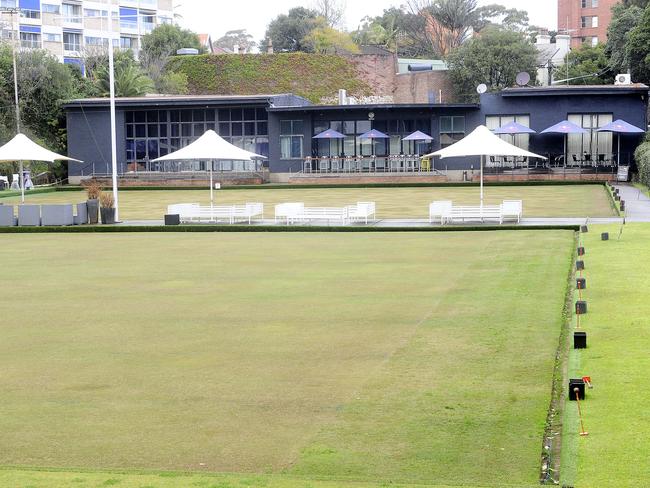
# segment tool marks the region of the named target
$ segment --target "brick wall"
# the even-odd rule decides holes
[[[431,71],[429,72],[420,72],[404,74],[398,74],[396,77],[396,86],[394,94],[394,103],[430,103],[429,98],[429,93],[432,92],[437,103],[441,103],[440,96],[442,91],[442,103],[452,103],[454,100],[453,87],[447,71]]]
[[[361,55],[346,55],[345,57],[352,61],[356,68],[359,77],[371,87],[374,95],[381,96],[393,96],[396,83],[397,60],[395,55],[385,55],[363,54]]]

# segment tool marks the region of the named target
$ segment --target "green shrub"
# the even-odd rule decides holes
[[[171,59],[168,67],[170,71],[185,74],[188,78],[190,95],[251,95],[281,93],[293,93],[317,103],[323,98],[336,96],[339,89],[345,89],[353,96],[366,96],[372,94],[370,86],[359,78],[354,63],[343,57],[334,55],[297,53],[226,55],[206,55],[175,57]]]
[[[647,135],[644,142],[640,145],[638,147],[635,152],[635,158],[637,166],[639,181],[646,186],[650,186],[650,135]]]

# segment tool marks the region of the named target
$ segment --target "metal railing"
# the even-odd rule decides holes
[[[428,159],[423,159],[416,155],[400,155],[398,156],[374,156],[352,157],[308,157],[303,161],[302,170],[302,174],[344,174],[367,173],[440,173],[434,169],[433,162]]]

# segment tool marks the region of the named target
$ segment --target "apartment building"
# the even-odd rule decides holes
[[[593,46],[606,42],[607,36],[607,30],[612,18],[611,10],[614,5],[620,2],[620,0],[558,0],[558,30],[571,36],[571,48],[577,48],[586,43]]]
[[[114,46],[134,50],[137,54],[142,36],[150,32],[158,25],[173,22],[173,0],[0,0],[0,5],[3,9],[1,26],[3,39],[18,39],[22,49],[44,48],[65,63],[78,65],[83,69],[83,55],[94,48],[106,46],[111,38]],[[112,25],[109,25],[109,4],[111,12]],[[13,13],[10,9],[18,9]]]

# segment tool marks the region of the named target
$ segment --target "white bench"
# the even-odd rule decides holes
[[[451,220],[452,208],[453,206],[452,201],[435,201],[430,204],[429,209],[429,222],[433,224],[434,220],[439,221],[441,225],[443,225]]]
[[[219,206],[201,206],[198,204],[182,204],[170,205],[168,208],[168,214],[178,214],[182,223],[195,222],[217,222],[220,220],[224,220],[231,224],[238,222],[246,222],[250,225],[254,217],[263,216],[264,207],[262,203],[247,203],[243,205]]]
[[[329,222],[333,221],[344,225],[348,223],[349,217],[348,207],[305,207],[303,202],[293,202],[276,205],[275,210],[275,219],[277,223],[280,220],[285,221],[287,225],[294,223],[304,223],[312,221],[324,221]]]
[[[438,222],[442,225],[456,221],[478,221],[483,222],[491,220],[499,222],[501,224],[505,221],[513,221],[517,223],[521,222],[523,211],[523,205],[521,200],[506,200],[500,205],[466,206],[454,206],[451,201],[435,201],[430,204],[429,209],[429,219],[430,223]]]
[[[502,214],[501,205],[485,205],[481,206],[452,206],[450,221],[459,221],[463,222],[468,221],[477,221],[484,222],[487,220],[495,220],[502,224]]]
[[[375,202],[357,202],[357,205],[347,206],[348,212],[348,216],[351,222],[359,222],[363,221],[367,225],[368,221],[371,217],[375,219],[376,213],[376,207]]]
[[[502,204],[502,221],[514,221],[520,224],[523,213],[523,202],[520,200],[504,200]]]

